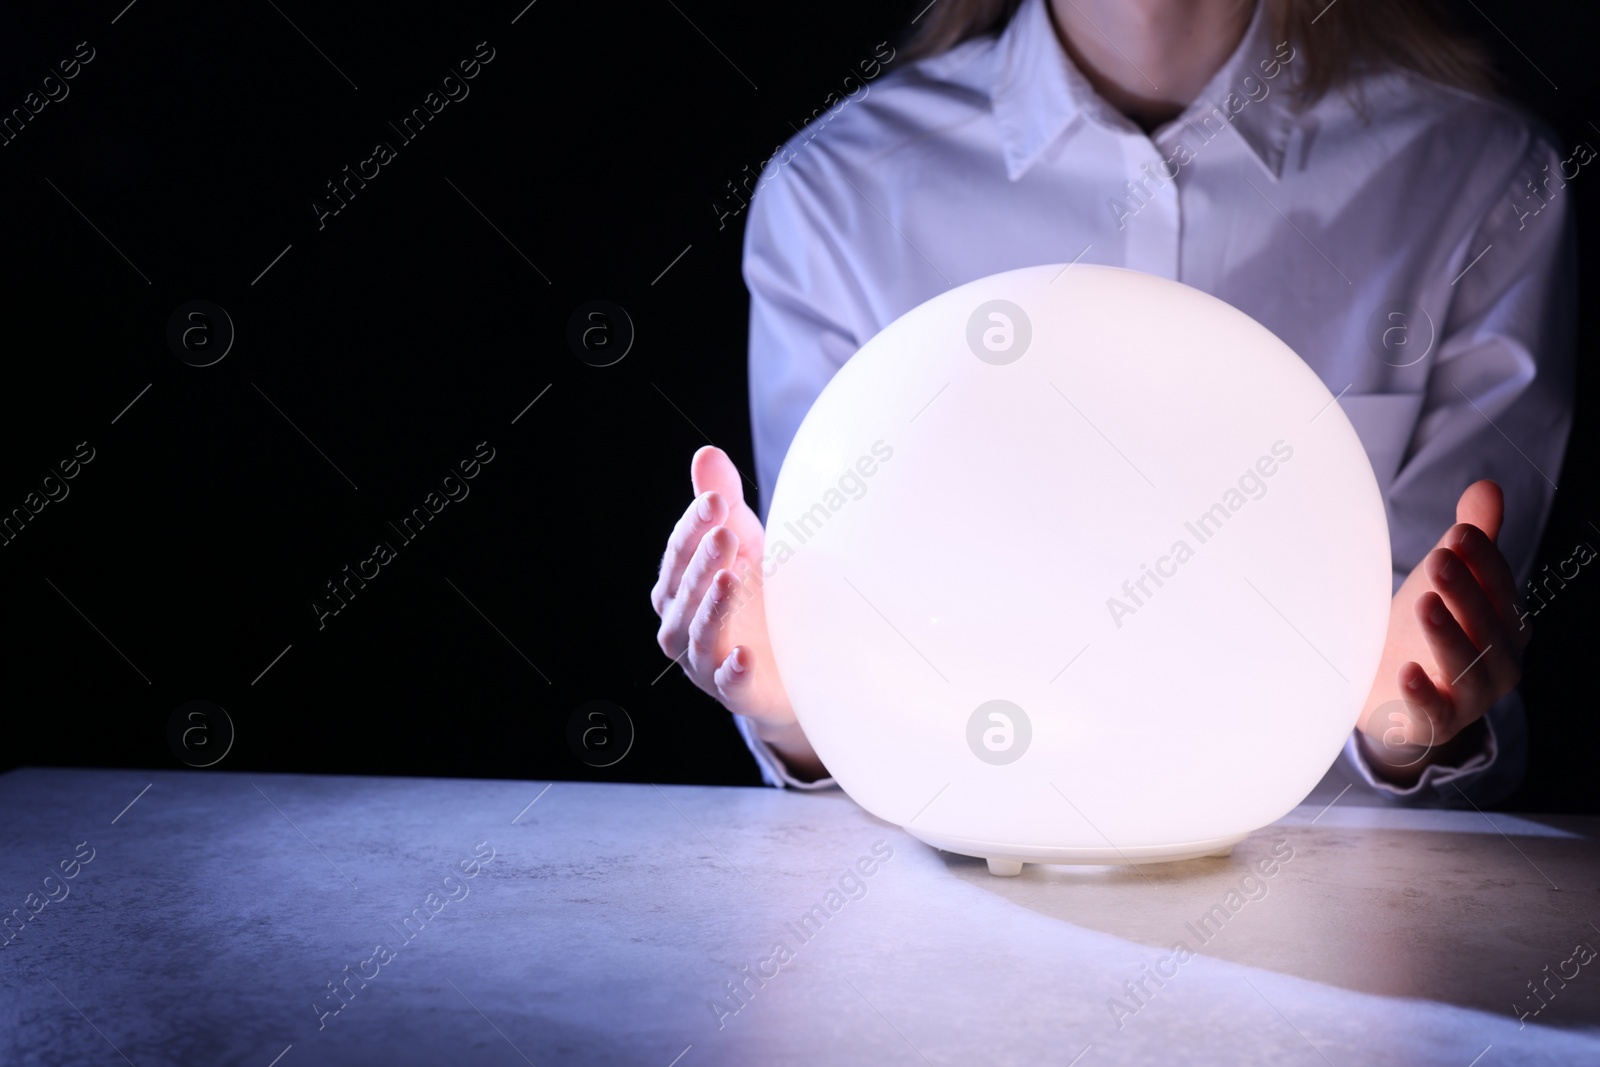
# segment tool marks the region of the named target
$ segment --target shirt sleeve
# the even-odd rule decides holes
[[[1496,542],[1510,563],[1519,592],[1530,575],[1554,496],[1572,420],[1576,306],[1576,243],[1570,200],[1562,174],[1573,162],[1562,159],[1552,140],[1535,130],[1509,185],[1491,203],[1482,224],[1453,250],[1454,292],[1417,426],[1388,496],[1395,590],[1454,522],[1458,496],[1472,481],[1492,477],[1504,490],[1505,517]],[[1352,736],[1343,753],[1371,788],[1393,799],[1418,804],[1462,807],[1501,800],[1519,786],[1526,763],[1526,721],[1523,701],[1515,691],[1492,706],[1482,747],[1456,767],[1430,766],[1414,786],[1402,789],[1375,778]]]
[[[1433,807],[1493,806],[1510,796],[1520,784],[1525,773],[1527,757],[1526,716],[1520,695],[1515,689],[1493,705],[1483,719],[1486,727],[1483,743],[1456,766],[1433,764],[1424,769],[1417,782],[1408,787],[1399,787],[1376,777],[1353,732],[1347,741],[1342,755],[1359,777],[1376,795],[1402,804]]]
[[[781,464],[800,423],[832,376],[858,349],[862,341],[864,299],[823,211],[824,199],[812,194],[806,178],[791,164],[773,164],[752,197],[744,237],[743,276],[750,294],[749,347],[749,396],[761,515],[764,524]],[[836,786],[831,776],[811,783],[794,777],[779,756],[757,734],[747,718],[735,715],[735,722],[757,762],[764,781],[773,786],[815,791]]]
[[[811,781],[802,780],[792,775],[783,761],[756,732],[750,720],[746,716],[734,715],[735,724],[758,763],[764,783],[776,787],[786,787],[804,790],[818,790],[836,787],[836,780],[831,776]]]
[[[821,148],[814,144],[800,161],[769,168],[752,198],[745,231],[742,273],[750,295],[748,371],[752,432],[764,523],[782,461],[806,413],[836,372],[874,332],[866,302],[827,206],[829,199],[817,182],[799,169],[802,163],[814,164]]]

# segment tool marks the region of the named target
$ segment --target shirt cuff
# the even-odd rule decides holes
[[[745,716],[734,714],[733,718],[736,726],[759,765],[764,782],[769,785],[781,788],[786,787],[804,790],[818,790],[836,787],[835,779],[831,776],[811,781],[805,781],[797,778],[791,773],[782,759],[756,732],[753,721]]]
[[[1431,801],[1449,803],[1465,793],[1464,788],[1479,778],[1495,764],[1499,756],[1500,745],[1492,718],[1486,714],[1482,720],[1485,728],[1482,732],[1483,741],[1480,747],[1456,765],[1431,764],[1423,770],[1417,781],[1408,787],[1398,786],[1377,776],[1357,739],[1357,731],[1352,731],[1345,744],[1344,754],[1366,783],[1378,793],[1398,801]]]

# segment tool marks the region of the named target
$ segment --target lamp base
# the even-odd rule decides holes
[[[1065,848],[995,843],[948,836],[905,827],[906,832],[935,848],[986,860],[992,876],[1017,876],[1025,863],[1075,865],[1113,865],[1176,861],[1207,857],[1225,857],[1231,854],[1234,845],[1249,835],[1239,834],[1199,841],[1157,846],[1138,846],[1120,849],[1110,846],[1099,848]]]

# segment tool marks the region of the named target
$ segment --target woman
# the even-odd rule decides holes
[[[900,68],[836,109],[818,131],[796,136],[763,172],[746,231],[744,276],[751,293],[750,390],[763,514],[787,446],[806,411],[836,369],[885,324],[948,287],[1015,267],[1074,260],[1140,269],[1198,287],[1245,311],[1288,343],[1322,376],[1363,439],[1387,504],[1396,587],[1384,657],[1344,757],[1373,789],[1409,803],[1489,803],[1512,791],[1525,766],[1525,719],[1515,688],[1528,631],[1514,592],[1531,571],[1571,422],[1574,251],[1563,181],[1577,172],[1548,133],[1486,92],[1486,68],[1473,48],[1447,35],[1417,0],[939,0]],[[653,594],[662,649],[733,712],[769,783],[814,788],[832,783],[796,721],[770,655],[759,592],[762,526],[725,454],[707,447],[693,457],[695,499],[671,535]]]

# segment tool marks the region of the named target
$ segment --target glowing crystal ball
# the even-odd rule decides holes
[[[1114,267],[1048,265],[1004,272],[949,290],[893,321],[841,368],[806,416],[785,459],[768,514],[765,603],[775,658],[803,729],[839,785],[865,809],[939,848],[989,859],[992,872],[1016,874],[1022,862],[1117,863],[1218,854],[1299,804],[1334,760],[1352,729],[1379,663],[1391,596],[1390,544],[1382,499],[1362,442],[1320,378],[1274,334],[1225,302],[1177,282]]]

